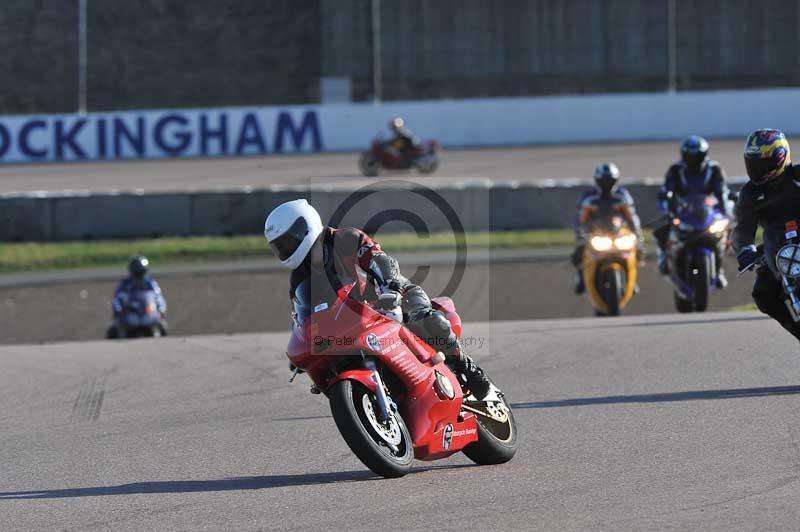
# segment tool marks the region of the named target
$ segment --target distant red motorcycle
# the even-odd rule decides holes
[[[493,384],[487,397],[479,401],[459,384],[459,378],[444,364],[444,357],[401,324],[373,309],[369,304],[349,296],[354,285],[347,286],[325,298],[311,298],[307,280],[296,290],[292,333],[286,353],[296,373],[303,369],[313,381],[312,393],[323,393],[328,397],[333,418],[346,443],[358,458],[376,474],[386,477],[400,477],[409,472],[413,458],[433,461],[461,451],[477,464],[500,464],[511,459],[517,450],[517,430],[512,412],[502,392]],[[445,313],[456,333],[461,335],[461,321],[450,298],[442,297],[433,300],[434,307]]]
[[[363,175],[367,177],[374,177],[378,175],[381,169],[394,170],[408,170],[414,168],[424,174],[432,173],[438,168],[440,161],[440,148],[438,142],[434,140],[427,140],[411,148],[408,153],[402,154],[388,145],[385,140],[377,138],[372,141],[370,149],[363,152],[359,159],[359,167]]]

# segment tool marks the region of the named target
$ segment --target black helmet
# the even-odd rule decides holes
[[[135,279],[141,279],[147,274],[149,263],[148,259],[144,256],[135,256],[130,259],[128,267],[129,272],[131,276]]]
[[[692,171],[697,172],[701,170],[707,158],[709,149],[709,144],[704,138],[696,135],[691,135],[682,141],[680,148],[681,157],[682,161],[687,168]]]
[[[594,179],[597,186],[601,191],[603,195],[608,196],[616,189],[620,178],[620,173],[618,167],[612,161],[598,165],[595,169],[594,174]]]

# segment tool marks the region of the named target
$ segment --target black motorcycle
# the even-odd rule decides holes
[[[764,244],[757,246],[757,259],[752,263],[739,270],[739,274],[766,265],[776,278],[780,280],[782,288],[782,297],[792,317],[796,323],[800,322],[800,238],[798,238],[798,221],[790,220],[785,223],[784,238],[773,244],[767,244],[766,249]]]

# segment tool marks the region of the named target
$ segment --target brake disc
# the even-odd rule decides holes
[[[400,444],[402,440],[402,434],[399,426],[393,414],[386,422],[380,422],[377,418],[372,402],[368,394],[362,395],[362,402],[365,414],[372,427],[379,436],[389,445],[396,446]]]

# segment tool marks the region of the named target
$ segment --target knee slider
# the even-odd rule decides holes
[[[451,324],[443,314],[437,311],[431,311],[424,319],[425,325],[430,334],[445,336],[450,334],[451,330]]]

